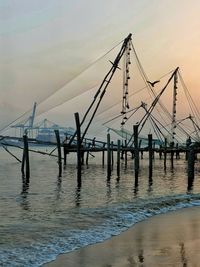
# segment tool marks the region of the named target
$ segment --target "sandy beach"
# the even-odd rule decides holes
[[[105,242],[91,245],[73,252],[58,256],[56,260],[48,264],[44,265],[44,267],[56,267],[60,266],[75,267],[123,267],[146,266],[151,267],[168,266],[172,266],[176,267],[181,266],[200,266],[200,207],[195,207],[193,208],[186,208],[178,211],[156,216],[135,225],[131,228],[118,236],[113,237]]]

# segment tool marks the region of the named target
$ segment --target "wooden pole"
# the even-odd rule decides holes
[[[125,156],[125,170],[127,167],[127,150],[125,150],[124,154]],[[128,149],[127,148],[127,140],[125,140],[125,149]]]
[[[170,147],[171,149],[171,169],[175,168],[174,167],[174,150],[173,152],[174,146],[174,142],[172,142]]]
[[[23,153],[22,157],[21,168],[22,175],[24,178],[25,174],[24,172],[25,160],[25,155],[24,150],[23,148]]]
[[[113,169],[114,161],[114,157],[113,144],[113,140],[111,143],[111,161],[112,171]]]
[[[64,166],[66,166],[67,160],[67,140],[68,142],[67,134],[63,143],[63,148],[64,162]]]
[[[67,158],[66,148],[64,147],[63,147],[64,161],[64,166],[66,166]]]
[[[110,142],[110,135],[108,132],[107,137],[107,179],[109,182],[111,175],[111,157]]]
[[[152,143],[152,134],[148,134],[148,143],[149,157],[149,178],[152,178],[152,171],[153,167],[152,169],[153,163],[153,158]]]
[[[80,187],[82,182],[81,179],[81,134],[80,123],[79,114],[78,112],[74,114],[75,118],[76,125],[77,141],[77,181],[78,187]]]
[[[120,154],[121,144],[120,140],[118,140],[117,145],[117,176],[120,177]]]
[[[62,159],[61,150],[60,137],[59,130],[54,130],[56,138],[57,144],[58,156],[58,160],[59,172],[58,177],[61,177],[62,175]]]
[[[104,168],[105,160],[105,151],[103,149],[102,154],[102,165]]]
[[[103,144],[102,155],[102,167],[104,167],[105,161],[105,149],[104,151],[106,144],[106,143]]]
[[[138,182],[139,166],[139,157],[138,142],[138,125],[134,125],[133,129],[134,131],[134,155],[135,153],[134,161],[135,177],[135,184],[137,187]]]
[[[165,138],[164,151],[164,170],[166,170],[166,164],[167,154],[166,149],[167,151],[167,138]]]
[[[188,156],[188,190],[191,190],[193,185],[194,177],[194,172],[195,158],[195,154],[194,149],[191,145],[189,148],[188,146],[188,154],[187,152]]]
[[[29,182],[30,175],[30,171],[29,156],[28,140],[28,138],[26,134],[24,135],[23,136],[24,147],[23,154],[21,169],[23,177],[24,175],[24,164],[26,167],[26,171],[25,175],[26,179],[26,182]]]

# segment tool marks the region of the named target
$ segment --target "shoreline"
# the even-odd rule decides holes
[[[142,264],[149,267],[152,266],[187,266],[188,262],[192,266],[198,266],[200,259],[198,248],[200,245],[200,207],[192,207],[190,208],[184,208],[180,210],[169,212],[165,214],[157,215],[135,224],[129,229],[116,236],[114,236],[104,242],[93,244],[65,254],[58,255],[54,261],[42,265],[42,267],[58,267],[63,266],[74,267],[114,267],[143,266]]]

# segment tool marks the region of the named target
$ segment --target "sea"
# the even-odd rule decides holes
[[[62,177],[58,177],[58,169],[57,158],[30,152],[30,162],[31,174],[29,183],[24,183],[21,173],[21,167],[18,161],[0,147],[0,266],[7,267],[37,267],[53,260],[61,253],[70,252],[91,244],[102,242],[126,230],[135,224],[156,215],[189,207],[200,206],[200,176],[199,159],[195,164],[195,179],[192,187],[188,189],[187,168],[187,163],[183,154],[180,159],[175,159],[173,170],[169,158],[167,162],[167,167],[164,171],[164,163],[156,154],[153,163],[153,178],[149,179],[148,158],[144,153],[144,159],[140,159],[140,170],[137,186],[134,180],[134,163],[129,154],[127,168],[121,159],[121,175],[117,178],[116,161],[114,163],[111,179],[107,182],[107,173],[106,164],[103,168],[101,162],[101,152],[89,156],[89,166],[84,165],[82,171],[82,186],[77,188],[76,154],[69,154],[67,160],[67,165],[63,170]],[[8,149],[20,159],[22,156],[22,150],[15,148]],[[36,150],[50,152],[53,147],[37,147]]]

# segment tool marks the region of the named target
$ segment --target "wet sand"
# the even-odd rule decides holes
[[[156,216],[135,225],[131,228],[118,236],[113,237],[105,242],[91,245],[73,252],[58,256],[56,260],[43,266],[47,267],[122,267],[133,267],[137,266],[144,267],[155,267],[164,266],[177,267],[182,266],[187,267],[191,266],[196,267],[200,266],[200,207],[194,207],[180,210],[178,211]]]

